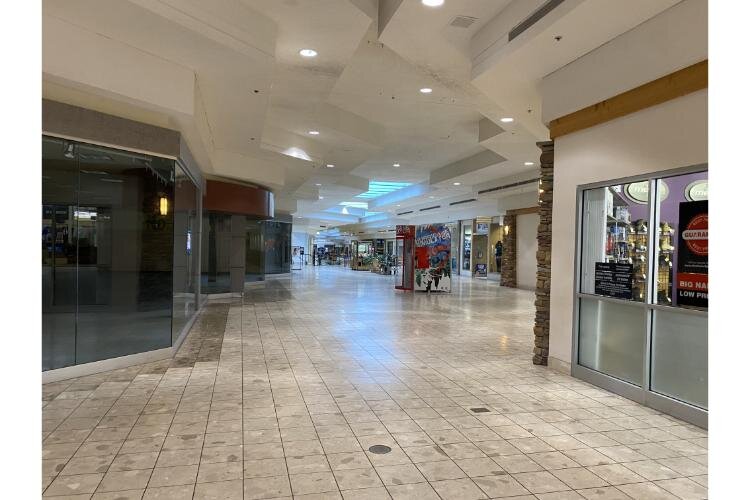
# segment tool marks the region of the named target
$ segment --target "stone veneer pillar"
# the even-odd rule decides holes
[[[536,309],[534,331],[534,350],[533,363],[537,365],[547,365],[549,352],[550,312],[551,249],[552,243],[551,227],[552,223],[553,191],[554,141],[537,142],[537,146],[541,149],[540,161],[539,210],[540,221],[537,232],[538,249],[537,254],[537,276],[535,296],[535,305]]]
[[[503,225],[508,227],[507,235],[503,227],[504,234],[502,242],[503,246],[503,250],[501,258],[501,285],[514,288],[517,286],[516,277],[516,214],[506,214],[503,219]]]

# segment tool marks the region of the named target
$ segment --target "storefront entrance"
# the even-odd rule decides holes
[[[576,269],[574,335],[572,372],[575,376],[622,395],[701,426],[708,426],[708,187],[707,165],[580,187],[578,191],[578,226]]]

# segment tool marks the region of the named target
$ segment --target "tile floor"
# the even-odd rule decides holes
[[[392,278],[335,267],[306,268],[289,280],[269,281],[238,299],[207,304],[176,358],[43,386],[43,446],[42,489],[44,498],[109,500],[149,499],[440,499],[692,499],[707,498],[707,432],[552,370],[531,365],[533,295],[529,292],[501,288],[494,282],[457,278],[452,295],[395,293]],[[390,446],[391,452],[378,455],[367,450],[374,445]]]

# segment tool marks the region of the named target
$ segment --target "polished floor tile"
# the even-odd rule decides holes
[[[292,279],[271,280],[247,290],[244,298],[209,301],[175,358],[43,385],[43,493],[45,498],[241,499],[304,498],[388,499],[549,498],[707,498],[707,432],[545,367],[531,365],[533,293],[499,287],[497,282],[456,277],[452,294],[406,294],[393,290],[393,277],[326,266],[295,272]]]

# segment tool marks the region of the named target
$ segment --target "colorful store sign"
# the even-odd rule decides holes
[[[679,213],[677,288],[677,305],[708,308],[708,201],[680,202]]]

